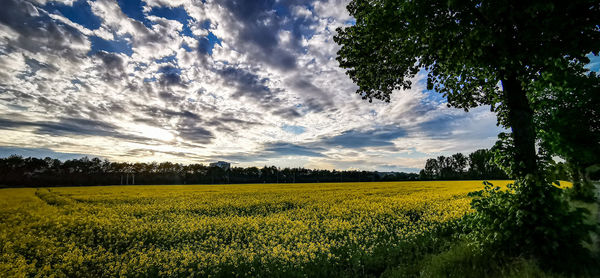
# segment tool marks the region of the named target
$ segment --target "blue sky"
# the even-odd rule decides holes
[[[427,158],[491,147],[501,129],[497,127],[495,115],[485,106],[467,112],[447,107],[440,94],[426,90],[422,75],[416,76],[412,90],[393,93],[391,103],[368,103],[355,94],[356,87],[339,67],[335,58],[338,47],[332,40],[336,28],[353,24],[345,9],[346,1],[334,0],[323,1],[281,0],[234,1],[100,0],[92,1],[6,0],[0,14],[0,157],[13,153],[29,156],[69,158],[90,155],[118,161],[170,161],[186,163],[205,163],[224,159],[240,166],[263,165],[337,169],[357,169],[391,171],[418,171]],[[593,56],[590,68],[597,70],[599,60]]]

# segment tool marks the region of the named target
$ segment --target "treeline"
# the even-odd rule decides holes
[[[238,183],[292,183],[389,181],[418,180],[418,174],[412,173],[384,173],[373,171],[343,171],[317,170],[301,168],[287,168],[281,169],[274,166],[261,168],[253,167],[242,168],[236,167],[226,169],[199,164],[186,165],[168,162],[158,163],[128,163],[112,162],[95,158],[90,159],[86,157],[63,161],[47,157],[43,159],[29,157],[12,156],[0,159],[0,186],[75,186],[145,184],[215,184]]]
[[[448,157],[440,156],[436,158],[428,159],[423,170],[419,172],[419,179],[424,180],[458,180],[473,179],[477,180],[484,179],[507,179],[509,178],[504,171],[493,162],[493,153],[489,150],[485,149],[481,149],[471,153],[467,156],[461,153],[457,153]]]
[[[356,171],[336,171],[299,168],[255,167],[234,167],[227,169],[199,164],[186,165],[168,162],[156,163],[124,163],[85,157],[78,159],[62,161],[48,157],[43,159],[31,157],[25,158],[14,155],[7,158],[0,158],[0,186],[76,186],[99,185],[160,184],[216,184],[239,183],[300,183],[323,182],[356,182],[379,181],[434,180],[497,179],[506,179],[510,178],[493,161],[493,154],[489,150],[481,149],[467,155],[459,153],[447,157],[441,156],[427,160],[424,168],[419,174],[398,172]]]

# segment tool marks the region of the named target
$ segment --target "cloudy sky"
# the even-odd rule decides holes
[[[97,156],[117,161],[169,161],[187,163],[203,163],[219,160],[230,161],[238,166],[265,165],[336,169],[358,169],[388,171],[417,171],[429,157],[490,147],[501,130],[486,106],[466,112],[448,107],[438,93],[426,90],[422,76],[418,77],[412,90],[394,93],[390,103],[364,101],[354,93],[356,87],[338,66],[335,58],[338,47],[332,40],[336,28],[353,23],[345,9],[345,1],[260,0],[186,1],[164,0],[31,1],[3,0],[0,12],[0,157],[16,153],[27,156],[70,158],[82,155]]]

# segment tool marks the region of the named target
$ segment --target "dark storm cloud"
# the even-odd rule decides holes
[[[378,147],[393,146],[393,140],[403,137],[407,135],[406,131],[398,127],[390,126],[377,129],[365,131],[353,130],[345,131],[339,135],[327,138],[321,140],[320,143],[326,146],[333,147],[353,148],[374,147]]]
[[[146,140],[147,138],[133,135],[123,134],[117,131],[118,127],[112,124],[96,120],[69,118],[61,118],[58,122],[44,121],[30,122],[0,118],[0,128],[5,129],[18,129],[26,127],[30,127],[35,129],[34,133],[55,136],[81,135],[94,136],[110,137],[129,140]]]
[[[33,53],[51,53],[59,56],[63,59],[74,61],[85,57],[85,52],[73,47],[73,45],[85,45],[88,39],[76,29],[66,25],[58,23],[53,20],[43,11],[28,1],[8,0],[4,0],[0,9],[0,23],[9,27],[17,33],[18,37],[14,40],[10,41],[9,49],[19,48],[27,50]]]

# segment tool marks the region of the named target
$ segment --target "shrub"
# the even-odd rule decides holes
[[[471,239],[476,249],[482,252],[491,252],[492,257],[498,258],[523,256],[537,259],[543,267],[548,267],[560,271],[577,271],[570,267],[581,265],[581,261],[590,258],[588,251],[582,246],[583,242],[590,240],[590,232],[596,229],[595,225],[586,224],[584,220],[589,211],[581,208],[574,209],[568,202],[562,189],[556,187],[543,178],[534,178],[528,175],[527,179],[518,179],[505,190],[485,181],[485,189],[476,193],[471,205],[476,212],[465,218],[465,228],[468,232],[467,237]]]

